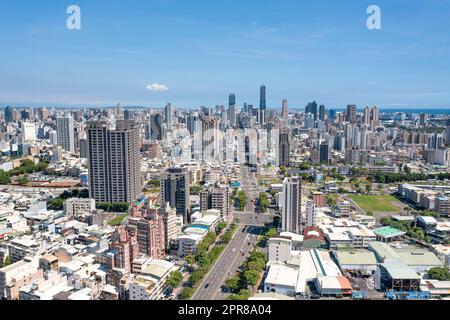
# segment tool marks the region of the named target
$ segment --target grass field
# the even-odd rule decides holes
[[[351,195],[350,198],[356,203],[360,206],[360,208],[367,212],[367,211],[378,212],[398,212],[402,209],[394,205],[393,202],[399,202],[396,198],[390,195],[377,196],[361,195]]]

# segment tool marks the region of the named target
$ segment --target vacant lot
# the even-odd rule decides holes
[[[359,207],[365,211],[380,212],[400,212],[402,207],[398,206],[399,201],[394,197],[390,195],[377,196],[361,195],[353,195],[349,197],[356,203],[357,203]]]

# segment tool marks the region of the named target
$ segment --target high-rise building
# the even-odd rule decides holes
[[[329,146],[328,142],[321,142],[319,146],[319,162],[322,163],[328,163],[330,159],[329,158]]]
[[[42,122],[43,122],[48,118],[49,114],[49,113],[48,109],[44,108],[40,108],[38,112],[39,117]]]
[[[112,268],[123,269],[127,272],[131,272],[132,268],[132,261],[139,256],[139,247],[136,235],[132,235],[126,230],[125,226],[122,225],[117,227],[111,238],[111,251],[113,256],[112,263]]]
[[[145,132],[145,139],[148,140],[156,140],[160,141],[163,140],[163,133],[162,118],[161,114],[156,113],[158,114],[151,114],[150,116],[149,123],[146,123],[145,128],[144,126]]]
[[[370,110],[368,106],[366,106],[364,110],[363,118],[364,122],[366,125],[370,125]]]
[[[325,121],[326,110],[324,105],[320,105],[319,110],[319,120],[324,121]]]
[[[165,254],[165,246],[164,223],[162,216],[158,215],[155,209],[143,209],[150,212],[146,212],[146,217],[134,218],[136,217],[130,217],[128,221],[128,226],[127,226],[131,233],[136,235],[140,254],[144,254],[154,259],[162,259]]]
[[[117,120],[115,128],[109,127],[106,122],[90,122],[87,127],[89,179],[89,185],[90,197],[95,199],[98,202],[104,202],[111,203],[118,202],[131,203],[137,199],[141,194],[140,151],[139,126],[133,121],[123,120]]]
[[[373,130],[380,125],[379,116],[379,109],[375,106],[371,109],[370,114],[371,121],[370,124],[371,129]]]
[[[290,177],[285,179],[283,183],[283,191],[281,196],[280,203],[282,207],[282,231],[286,231],[301,234],[302,230],[301,203],[301,193],[302,188],[301,181],[299,177]]]
[[[266,110],[266,89],[265,85],[261,85],[260,90],[260,99],[259,116],[258,121],[261,125],[265,124]]]
[[[307,227],[316,226],[318,222],[318,217],[316,208],[313,200],[307,200],[306,203],[306,210],[307,220],[306,225]]]
[[[281,166],[289,166],[290,164],[290,133],[289,129],[283,128],[279,131],[278,152],[278,165]]]
[[[351,123],[356,123],[357,119],[357,114],[356,105],[349,105],[347,106],[346,117],[346,121],[350,122]]]
[[[176,239],[180,233],[181,229],[178,225],[178,218],[176,213],[176,209],[171,207],[168,203],[166,206],[161,206],[159,210],[158,209],[158,214],[162,217],[164,225],[164,229],[165,243],[166,250],[169,249],[172,240]]]
[[[317,119],[317,103],[318,102],[314,101],[310,103],[305,107],[305,114],[309,114],[308,113],[313,115],[314,121],[318,120]]]
[[[63,117],[58,117],[56,121],[57,130],[57,134],[58,144],[66,151],[71,152],[75,152],[75,148],[74,125],[74,119],[70,116],[65,116]]]
[[[6,123],[13,122],[14,114],[14,108],[7,106],[4,110],[4,118]]]
[[[215,118],[211,116],[202,116],[202,137],[201,135],[202,142],[202,150],[201,150],[204,163],[205,162],[215,162],[218,158],[220,150],[219,129],[219,121]]]
[[[32,141],[36,140],[36,131],[35,122],[23,121],[21,123],[21,130],[25,141]]]
[[[234,93],[233,93],[229,95],[229,121],[231,126],[235,126],[236,124],[236,98]]]
[[[285,98],[282,102],[282,118],[287,119],[289,116],[288,104],[288,100],[286,99]]]
[[[161,175],[160,183],[161,197],[161,206],[166,206],[168,203],[171,207],[176,208],[177,214],[182,215],[185,223],[189,221],[190,203],[190,178],[189,173],[186,169],[182,168],[169,168],[168,170]]]
[[[218,209],[221,213],[221,217],[228,221],[230,218],[230,191],[228,187],[216,185],[207,189],[202,191],[200,195],[200,206],[202,211],[205,211],[209,209]]]
[[[165,122],[167,126],[168,130],[172,129],[171,128],[172,122],[173,111],[171,103],[167,103],[165,107]]]

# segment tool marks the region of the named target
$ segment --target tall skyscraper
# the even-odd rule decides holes
[[[278,146],[279,150],[278,155],[278,165],[281,166],[289,166],[290,164],[290,133],[289,129],[284,128],[280,130],[279,135],[279,141]]]
[[[310,103],[305,107],[305,114],[307,114],[309,113],[313,115],[315,122],[317,119],[317,103],[318,102],[314,101]]]
[[[266,110],[266,89],[265,85],[261,85],[260,90],[260,103],[259,114],[259,118],[258,120],[261,125],[264,124],[265,124]]]
[[[7,106],[4,110],[4,118],[6,123],[15,121],[13,120],[14,114],[13,116],[14,110],[14,108]]]
[[[173,111],[171,103],[167,103],[165,107],[165,122],[167,126],[168,130],[170,130],[172,125],[172,121]]]
[[[300,178],[298,177],[285,178],[283,185],[283,190],[281,200],[280,198],[282,209],[282,231],[292,232],[297,234],[301,234],[302,230],[301,203],[301,191],[302,187]]]
[[[229,121],[231,126],[235,126],[236,124],[236,98],[234,93],[233,93],[229,95]]]
[[[161,201],[161,206],[166,206],[168,203],[171,207],[176,208],[177,214],[182,215],[185,223],[190,220],[189,214],[190,210],[190,178],[189,173],[186,169],[182,168],[170,168],[161,175],[160,183]]]
[[[215,118],[211,116],[202,116],[202,137],[201,135],[202,142],[202,156],[204,162],[214,162],[218,160],[220,150],[219,131],[219,121]]]
[[[321,142],[319,146],[319,162],[322,163],[328,163],[329,161],[329,146],[327,142]]]
[[[115,128],[109,127],[106,122],[92,122],[88,123],[87,129],[89,180],[89,185],[90,197],[95,199],[98,202],[104,202],[111,203],[118,202],[131,203],[140,197],[142,190],[140,168],[140,148],[139,127],[133,120],[117,120]]]
[[[320,105],[319,110],[319,120],[323,121],[325,120],[325,116],[326,112],[325,107],[324,105]]]
[[[151,114],[150,117],[149,121],[145,126],[145,139],[148,140],[156,140],[160,141],[163,140],[163,133],[162,118],[161,114],[157,113],[158,114]]]
[[[370,110],[368,106],[367,105],[364,109],[363,117],[364,123],[365,124],[369,126],[370,124]]]
[[[351,123],[356,123],[357,116],[356,105],[349,105],[347,106],[346,117],[346,121],[347,121]]]
[[[282,102],[282,118],[287,119],[289,117],[288,104],[288,100],[286,99],[285,98]]]
[[[57,130],[57,134],[58,144],[65,150],[69,152],[75,152],[75,148],[74,125],[74,119],[70,116],[58,117],[56,121]]]

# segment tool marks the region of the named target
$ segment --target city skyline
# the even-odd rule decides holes
[[[368,1],[349,1],[337,4],[330,1],[321,1],[316,4],[293,1],[262,3],[255,1],[199,4],[176,1],[135,1],[133,6],[124,8],[119,1],[110,3],[77,1],[82,13],[81,30],[67,30],[66,25],[66,8],[70,3],[63,2],[56,5],[51,2],[0,4],[0,11],[6,13],[0,24],[0,33],[6,48],[0,54],[0,60],[9,62],[0,67],[0,104],[22,107],[37,106],[106,106],[121,102],[125,105],[163,106],[168,101],[181,108],[193,108],[203,105],[226,104],[230,92],[236,93],[236,104],[259,104],[258,86],[263,83],[267,86],[267,109],[281,108],[282,99],[288,99],[291,109],[302,108],[309,101],[316,100],[330,108],[344,108],[348,104],[378,106],[382,108],[415,107],[448,108],[450,77],[448,55],[450,1],[377,1],[382,13],[382,30],[368,30],[366,25]]]

